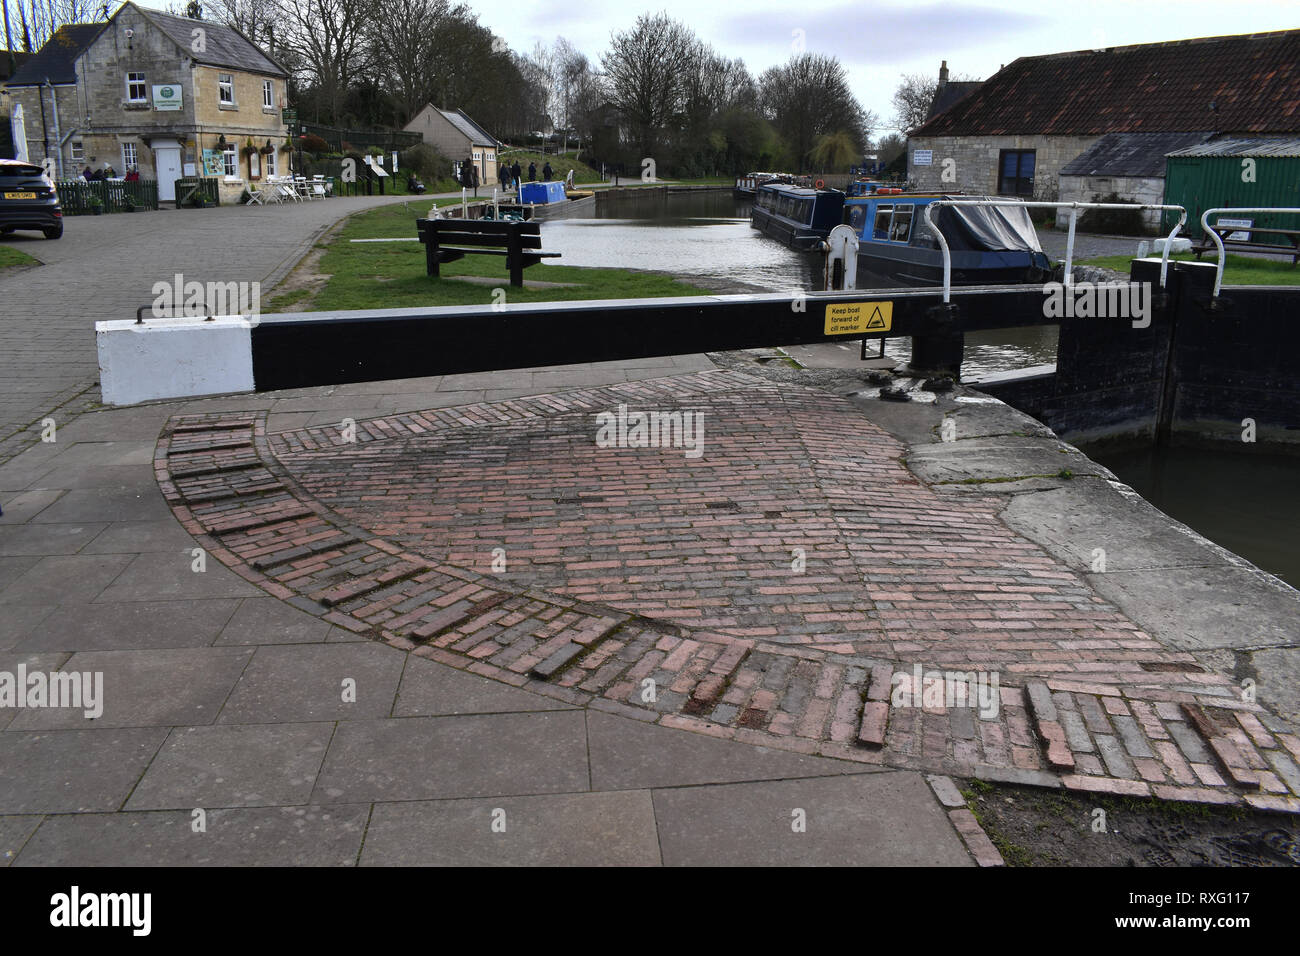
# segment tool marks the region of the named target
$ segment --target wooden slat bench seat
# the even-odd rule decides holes
[[[468,254],[506,256],[512,286],[523,287],[523,270],[547,258],[559,257],[561,253],[541,251],[540,224],[536,222],[444,219],[421,219],[416,221],[419,240],[426,248],[427,275],[439,277],[441,264],[457,260]]]

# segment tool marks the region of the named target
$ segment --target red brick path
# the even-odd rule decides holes
[[[157,449],[157,477],[181,520],[217,557],[271,593],[343,627],[428,657],[561,698],[718,736],[873,763],[1084,789],[1300,810],[1300,740],[1268,731],[1223,675],[1206,672],[1190,654],[1166,650],[1093,592],[1076,573],[1000,523],[997,499],[943,494],[918,482],[899,460],[906,449],[843,399],[811,388],[780,386],[735,371],[712,372],[394,417],[268,435],[263,415],[174,418]],[[600,448],[595,415],[622,405],[633,411],[703,412],[704,454],[691,459],[682,448]],[[944,671],[997,673],[1000,684],[996,717],[965,707],[904,706],[895,689],[908,686],[915,664]],[[930,688],[968,689],[956,675]]]

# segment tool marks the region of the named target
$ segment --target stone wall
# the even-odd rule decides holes
[[[1115,192],[1120,198],[1143,204],[1163,204],[1165,179],[1160,177],[1088,176],[1062,176],[1060,180],[1060,201],[1089,202],[1099,197],[1104,198]],[[1143,222],[1153,231],[1159,230],[1161,215],[1157,210],[1147,210],[1142,213]],[[1063,229],[1068,226],[1069,211],[1057,211],[1057,227]]]
[[[1005,149],[1036,150],[1035,192],[1038,198],[1049,198],[1042,193],[1054,191],[1061,169],[1096,142],[1100,136],[1061,136],[1017,135],[1013,136],[921,136],[910,138],[908,146],[908,178],[923,190],[961,191],[968,194],[997,195],[1000,151]],[[917,149],[933,151],[933,163],[929,166],[916,166],[913,160]]]

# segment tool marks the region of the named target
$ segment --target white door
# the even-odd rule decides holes
[[[175,201],[175,180],[181,176],[181,163],[179,147],[160,147],[155,149],[155,154],[159,199]]]

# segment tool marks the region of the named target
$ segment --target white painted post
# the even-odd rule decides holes
[[[1063,284],[1065,288],[1072,288],[1072,261],[1078,208],[1076,204],[1071,206],[1067,243],[1067,252],[1064,269]]]

